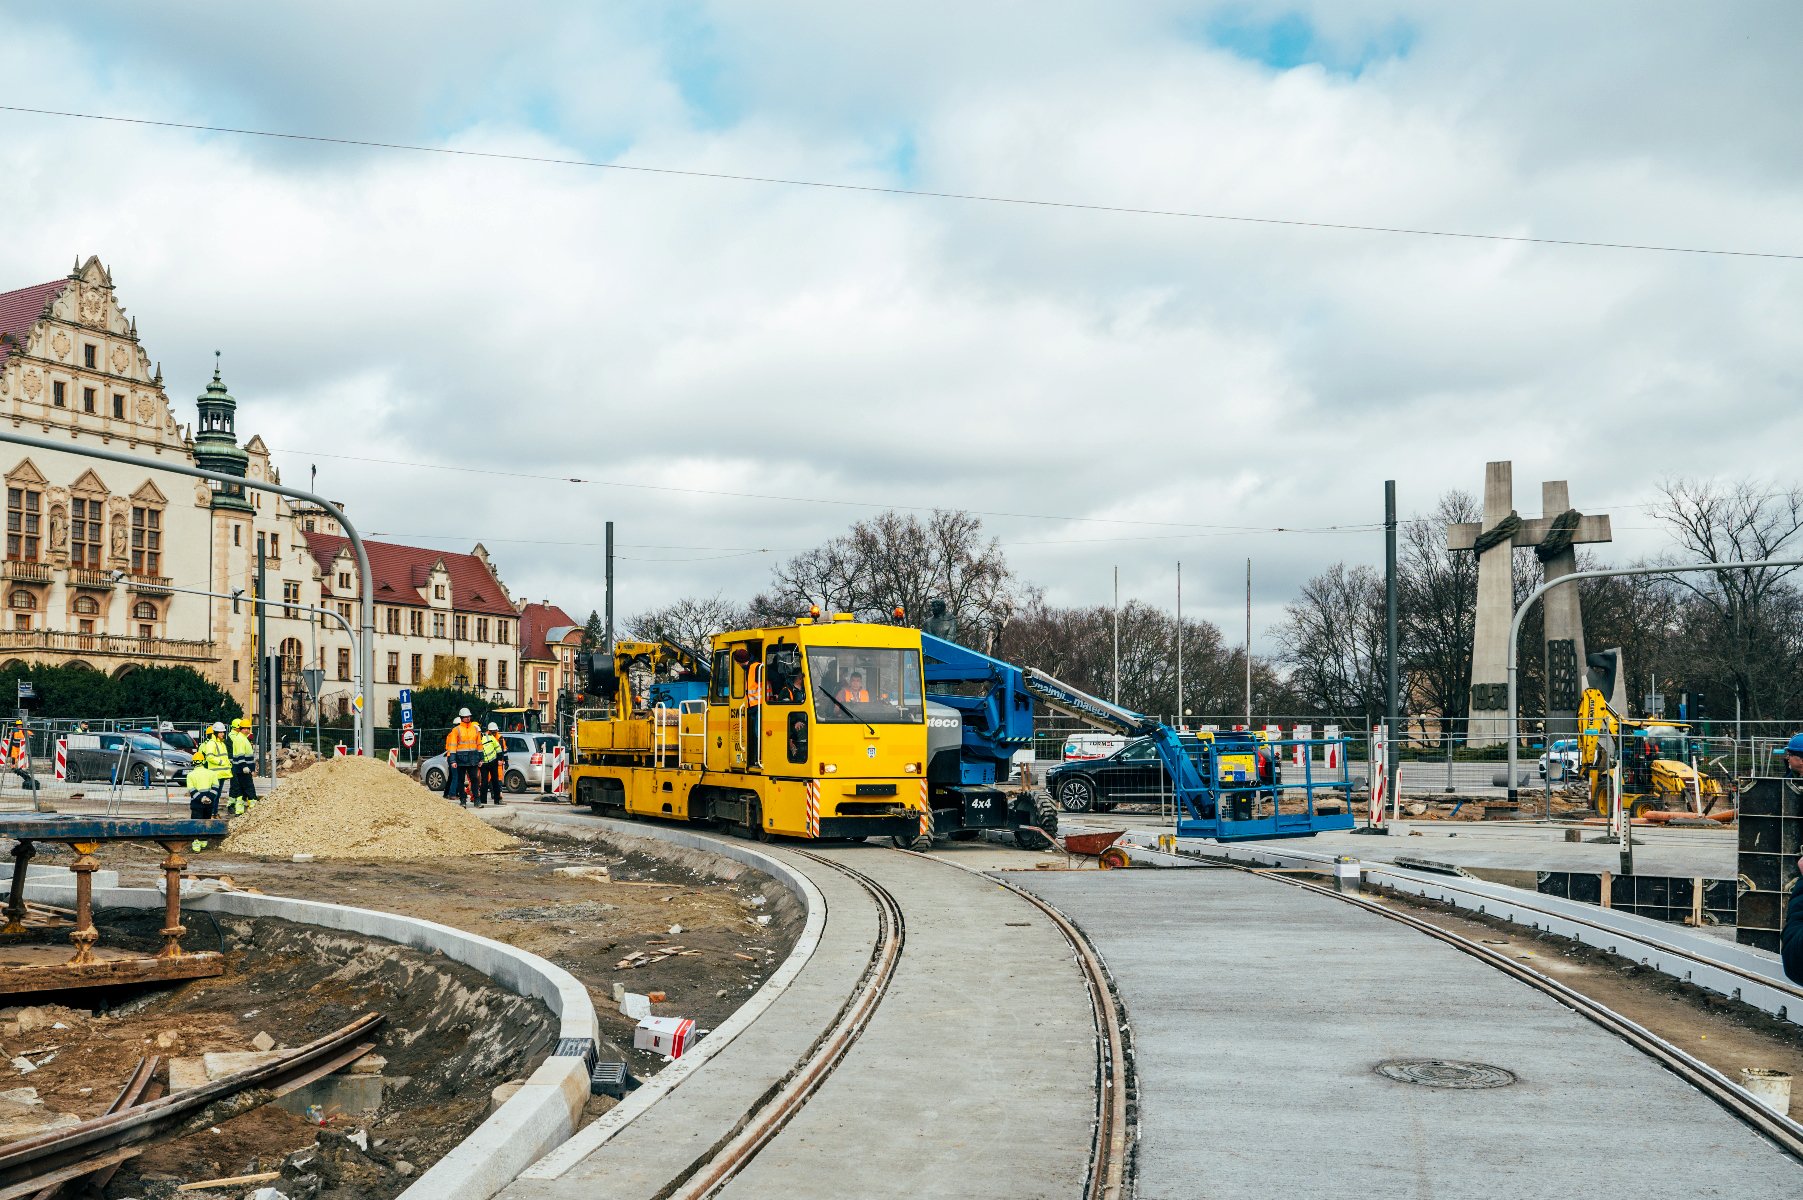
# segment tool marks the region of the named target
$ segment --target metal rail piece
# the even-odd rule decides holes
[[[386,1019],[380,1014],[368,1013],[340,1029],[271,1062],[198,1087],[130,1108],[123,1108],[66,1128],[15,1142],[0,1148],[0,1200],[23,1200],[49,1187],[115,1164],[140,1152],[139,1144],[178,1132],[187,1121],[214,1104],[255,1088],[268,1093],[267,1098],[279,1096],[361,1056],[374,1046],[366,1037]]]

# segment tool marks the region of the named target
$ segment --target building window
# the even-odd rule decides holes
[[[103,518],[102,501],[74,497],[71,501],[71,563],[73,567],[93,570],[100,568],[101,536]]]
[[[544,669],[537,670],[537,691],[542,695],[548,693],[549,689],[549,672]]]
[[[419,684],[423,679],[423,655],[413,653],[410,657],[410,683]]]
[[[161,510],[142,506],[133,506],[132,513],[131,545],[132,549],[132,573],[142,576],[161,576]]]
[[[83,387],[83,412],[89,414],[96,414],[96,389],[92,387]]]
[[[80,618],[78,621],[78,633],[85,638],[91,638],[95,632],[95,621],[90,618]]]
[[[315,532],[315,522],[313,518],[307,518],[303,523],[303,529],[307,532]]]
[[[66,407],[66,383],[60,380],[52,382],[52,394],[54,407]]]
[[[440,613],[433,613],[433,637],[441,639],[445,637],[445,621],[444,614]]]
[[[476,623],[476,640],[486,643],[489,639],[489,619],[484,617],[478,617]]]
[[[115,392],[112,396],[112,415],[114,419],[125,419],[126,415],[125,396]]]
[[[488,685],[488,659],[478,659],[476,663],[476,686],[478,690],[485,690]]]
[[[83,364],[86,369],[95,369],[97,365],[97,347],[92,344],[83,344]]]
[[[98,601],[91,596],[81,595],[74,600],[73,610],[77,615],[86,616],[98,615],[100,607]]]
[[[497,641],[502,644],[506,644],[510,641],[511,635],[511,626],[509,621],[503,619],[497,622]]]
[[[285,618],[294,619],[298,614],[294,606],[300,604],[301,594],[301,584],[297,581],[283,580],[282,584],[283,614]]]
[[[7,556],[9,560],[35,562],[39,559],[41,511],[41,493],[32,489],[8,487],[8,525]]]
[[[339,572],[337,576],[337,587],[341,590],[349,591],[351,585],[351,577],[349,572]]]
[[[338,680],[347,682],[351,677],[351,649],[340,647],[337,652],[337,658]]]
[[[349,602],[341,602],[337,604],[338,614],[348,623],[353,623],[353,605]]]
[[[242,530],[242,525],[237,523],[232,524],[233,546],[239,548],[242,544],[241,538]]]
[[[269,537],[269,553],[271,558],[279,560],[280,556],[279,541],[279,533],[271,533]]]
[[[424,636],[425,632],[424,613],[413,609],[409,614],[409,633],[413,636]]]
[[[434,598],[440,600],[445,599],[445,587],[442,583],[434,586]]]
[[[398,635],[401,631],[401,612],[399,608],[389,607],[386,614],[386,629],[388,633]]]
[[[154,604],[149,601],[138,601],[133,608],[133,619],[140,621],[155,621],[158,616],[158,612]]]
[[[387,669],[387,682],[397,685],[400,681],[400,657],[398,652],[388,652],[386,661]]]
[[[236,683],[240,682],[240,663],[237,659],[232,662],[232,681]]]
[[[469,618],[463,614],[456,614],[453,624],[455,640],[468,640],[469,624]]]
[[[496,686],[502,690],[508,689],[509,665],[506,659],[497,659],[496,664]]]
[[[22,589],[16,589],[10,595],[8,599],[9,606],[16,610],[36,611],[36,598],[29,592]]]

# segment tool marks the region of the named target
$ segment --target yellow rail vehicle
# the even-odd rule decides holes
[[[723,824],[762,837],[862,839],[882,835],[912,846],[927,837],[927,733],[918,630],[861,623],[841,613],[825,623],[802,617],[796,624],[716,634],[705,658],[673,643],[623,642],[589,663],[589,694],[613,697],[604,712],[576,718],[572,772],[575,801],[597,812]]]

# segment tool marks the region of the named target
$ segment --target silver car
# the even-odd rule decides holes
[[[504,791],[515,794],[548,789],[553,768],[553,751],[560,743],[560,739],[552,734],[507,732],[500,734],[505,748],[505,765],[502,781]],[[425,786],[436,792],[442,792],[448,780],[449,769],[447,757],[441,753],[421,762],[420,778]]]
[[[112,781],[116,775],[123,781],[147,787],[164,782],[182,782],[192,762],[191,754],[179,751],[149,732],[67,733],[66,779],[68,783]]]

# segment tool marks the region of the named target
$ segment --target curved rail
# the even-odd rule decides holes
[[[905,924],[901,908],[891,892],[862,872],[819,855],[790,848],[791,852],[831,868],[853,880],[869,894],[877,910],[878,934],[869,963],[852,992],[831,1023],[794,1068],[732,1130],[658,1193],[669,1200],[696,1200],[715,1195],[755,1158],[803,1107],[836,1068],[867,1025],[894,977],[905,940]]]
[[[1408,926],[1448,944],[1542,992],[1642,1051],[1704,1094],[1736,1118],[1754,1129],[1799,1162],[1803,1162],[1803,1126],[1764,1107],[1720,1072],[1601,1003],[1493,949],[1416,916],[1367,899],[1289,876],[1226,863],[1233,869],[1337,899]]]
[[[935,859],[944,865],[988,878],[1043,911],[1071,946],[1090,996],[1097,1037],[1096,1091],[1097,1107],[1085,1195],[1088,1200],[1118,1200],[1125,1196],[1129,1164],[1134,1086],[1128,1029],[1119,999],[1105,965],[1080,928],[1050,902],[1008,881],[944,859]]]

